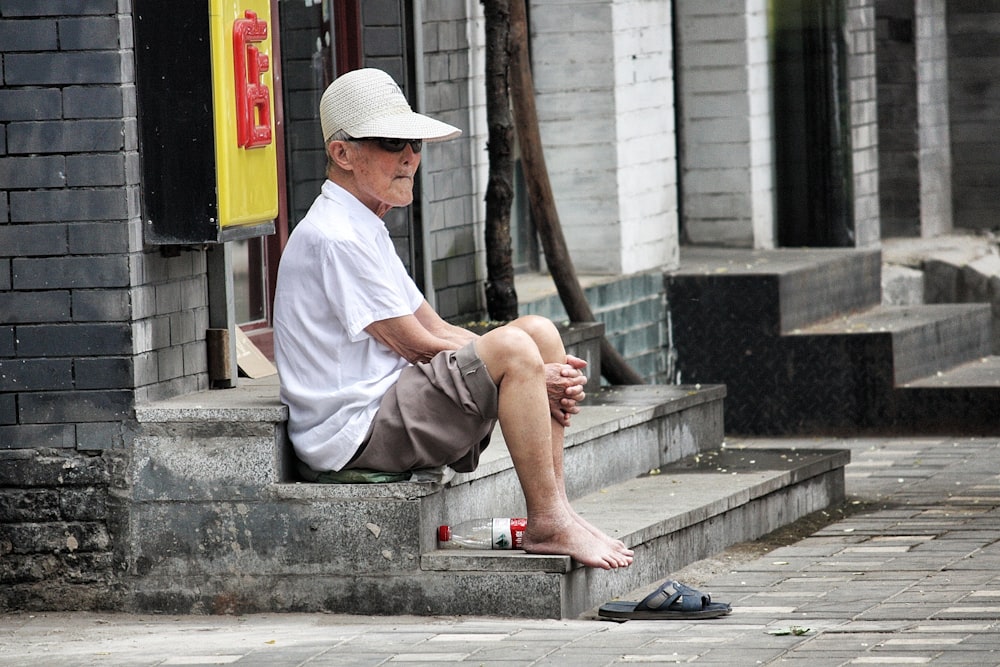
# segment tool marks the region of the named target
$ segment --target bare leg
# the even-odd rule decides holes
[[[499,390],[499,420],[525,496],[528,522],[524,548],[533,553],[567,554],[586,565],[607,569],[626,566],[631,562],[631,555],[626,557],[611,539],[582,520],[568,504],[562,477],[562,429],[551,416],[546,389],[543,353],[530,335],[521,327],[510,325],[485,334],[477,343],[477,349]],[[554,455],[554,425],[559,427],[559,456]],[[556,332],[558,348],[563,348]],[[555,353],[551,350],[546,350],[546,355]]]
[[[552,454],[554,471],[557,485],[561,492],[563,501],[567,509],[578,522],[594,535],[610,546],[616,553],[619,567],[625,567],[632,563],[634,552],[621,541],[607,535],[580,516],[573,509],[566,492],[563,462],[564,448],[564,426],[555,420],[551,419]],[[551,322],[542,318],[525,317],[514,321],[512,325],[523,329],[530,335],[541,353],[544,362],[564,363],[566,355],[561,338]]]

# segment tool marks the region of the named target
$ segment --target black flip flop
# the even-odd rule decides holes
[[[673,580],[668,580],[641,601],[612,601],[601,606],[598,611],[600,617],[615,620],[691,620],[717,618],[731,613],[731,607],[729,603],[712,602],[709,594],[705,594]]]

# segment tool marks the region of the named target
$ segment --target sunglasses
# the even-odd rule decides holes
[[[378,137],[367,137],[365,138],[352,138],[351,141],[367,141],[377,143],[380,148],[388,152],[395,153],[402,152],[408,143],[414,153],[420,153],[422,148],[423,140],[417,139],[384,138]]]

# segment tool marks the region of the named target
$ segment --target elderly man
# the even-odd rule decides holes
[[[528,520],[522,547],[531,553],[566,554],[588,566],[607,569],[630,566],[634,554],[624,544],[607,536],[576,514],[566,497],[562,464],[564,432],[584,395],[583,361],[567,355],[554,325],[540,317],[524,317],[480,336],[442,320],[425,300],[400,262],[381,218],[390,208],[409,205],[423,141],[445,140],[460,135],[459,129],[412,111],[394,80],[383,71],[365,68],[344,74],[331,84],[321,99],[320,114],[327,158],[326,183],[305,218],[294,228],[280,263],[274,310],[275,354],[281,382],[281,398],[289,408],[289,433],[297,454],[312,474],[355,469],[395,472],[447,466],[459,471],[473,471],[498,419],[525,496]]]

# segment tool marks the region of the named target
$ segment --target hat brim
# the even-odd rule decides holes
[[[405,139],[418,139],[428,142],[447,140],[461,135],[461,130],[451,125],[412,111],[383,116],[365,121],[352,127],[343,129],[352,137],[359,138],[379,137]]]

